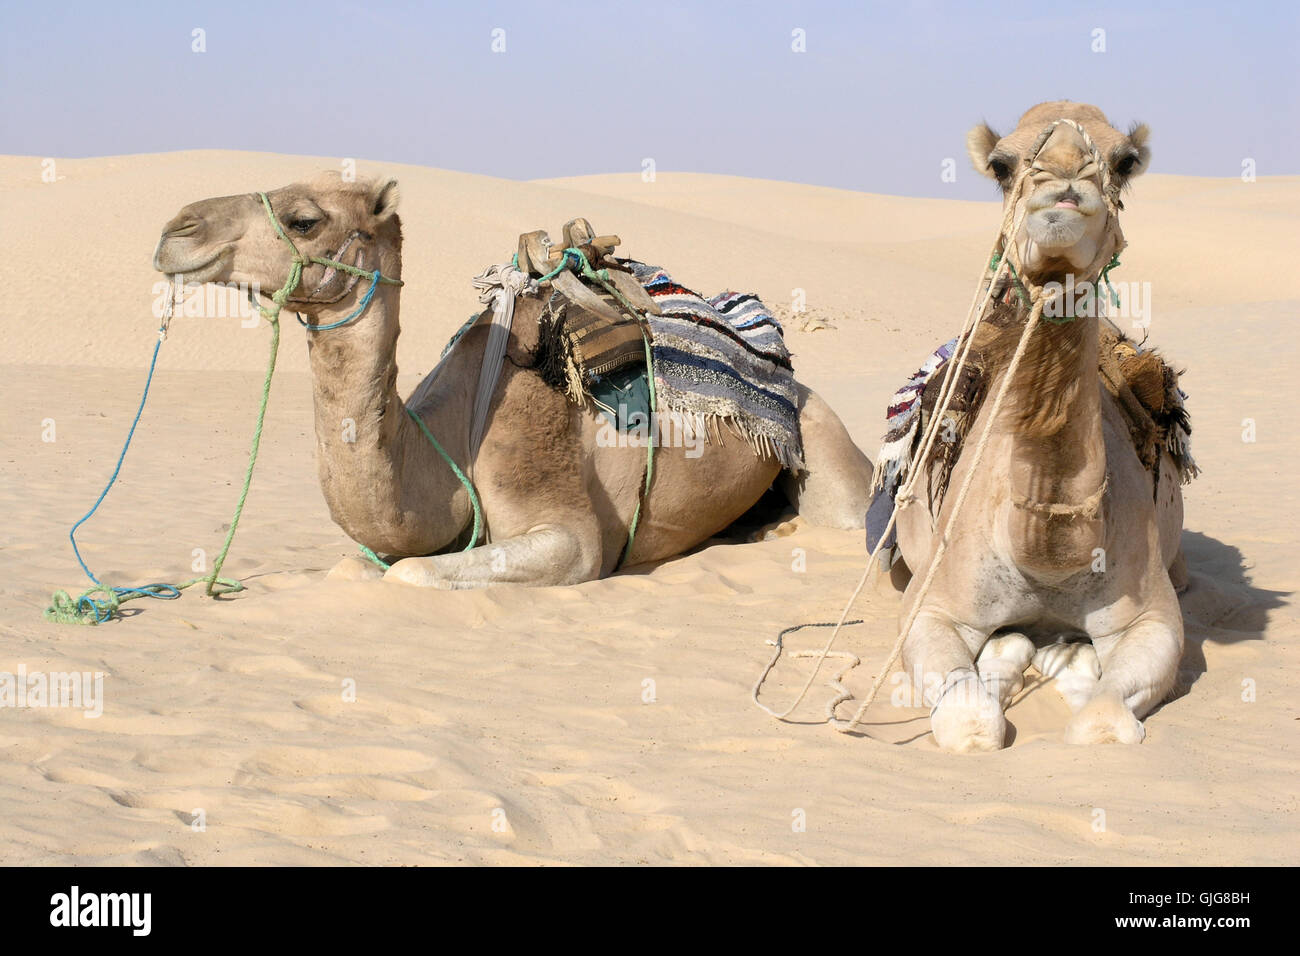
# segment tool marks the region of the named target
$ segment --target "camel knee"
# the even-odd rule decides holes
[[[377,580],[383,576],[384,570],[372,562],[356,556],[348,556],[339,561],[326,575],[327,580],[358,581]]]
[[[1165,700],[1174,686],[1183,644],[1181,619],[1174,625],[1153,618],[1134,624],[1120,638],[1098,655],[1101,666],[1101,674],[1097,687],[1097,696],[1108,694],[1118,696],[1137,718],[1141,718]]]
[[[575,532],[560,527],[540,527],[518,536],[487,544],[460,553],[404,559],[393,564],[384,576],[385,580],[438,589],[464,589],[511,583],[537,587],[571,585],[601,577],[602,556],[595,542],[585,540]]]

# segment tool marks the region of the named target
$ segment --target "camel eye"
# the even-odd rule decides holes
[[[305,235],[313,229],[320,221],[319,219],[297,219],[290,223],[290,228],[301,235]]]
[[[1138,160],[1138,156],[1134,154],[1128,154],[1116,163],[1115,172],[1121,176],[1129,176],[1132,172]]]
[[[1007,179],[1010,175],[1011,171],[1010,163],[1004,158],[1000,156],[993,156],[989,158],[989,167],[996,179],[1000,181]]]

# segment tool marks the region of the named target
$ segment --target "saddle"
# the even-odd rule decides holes
[[[612,251],[622,242],[617,235],[596,235],[588,220],[576,217],[562,226],[562,243],[557,246],[543,229],[520,235],[516,267],[538,280],[549,281],[553,291],[543,318],[543,338],[559,338],[545,347],[567,371],[566,391],[588,391],[598,380],[628,366],[645,362],[646,346],[651,340],[651,331],[641,316],[660,313],[659,307]]]

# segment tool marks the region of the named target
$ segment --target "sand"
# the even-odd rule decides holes
[[[714,541],[679,559],[577,587],[447,592],[325,580],[328,569],[354,546],[330,521],[316,482],[303,332],[288,324],[257,477],[227,570],[249,585],[236,599],[132,603],[127,618],[98,628],[53,626],[40,618],[52,589],[84,587],[66,533],[103,487],[134,411],[154,337],[152,250],[162,224],[190,200],[281,185],[336,164],[332,159],[202,151],[57,161],[58,181],[43,184],[38,157],[0,157],[0,254],[5,280],[0,570],[0,672],[102,671],[103,716],[66,708],[0,708],[0,863],[269,864],[609,863],[840,864],[1295,864],[1297,740],[1296,497],[1295,272],[1300,177],[1237,181],[1148,175],[1137,183],[1123,220],[1130,247],[1115,278],[1152,284],[1151,338],[1185,373],[1203,477],[1187,489],[1186,547],[1194,583],[1183,601],[1188,637],[1178,696],[1149,718],[1142,746],[1074,749],[1061,741],[1068,710],[1053,687],[1036,682],[1010,710],[1011,746],[997,754],[958,758],[935,748],[923,710],[877,706],[866,738],[815,725],[833,691],[820,681],[793,726],[772,721],[747,699],[779,628],[836,617],[865,563],[862,534],[804,527],[787,537],[751,544]],[[996,204],[910,199],[707,175],[609,176],[526,183],[420,168],[361,164],[401,179],[406,247],[400,387],[410,389],[477,302],[469,277],[511,253],[517,234],[580,215],[624,238],[623,250],[708,293],[727,287],[756,291],[785,314],[798,373],[835,406],[858,444],[874,456],[889,394],[959,324],[998,217]],[[153,394],[118,486],[79,537],[92,568],[112,582],[187,579],[197,547],[216,554],[241,478],[269,333],[231,319],[177,319],[162,350]],[[867,590],[839,646],[862,659],[843,679],[860,696],[894,642],[899,597],[883,585]],[[774,706],[790,699],[810,662],[785,660],[764,692]],[[818,646],[825,632],[791,635],[793,649]],[[795,289],[805,291],[809,314],[789,316]],[[807,317],[831,327],[801,332]]]

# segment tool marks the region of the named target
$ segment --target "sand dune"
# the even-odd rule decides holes
[[[861,534],[809,528],[757,545],[715,542],[675,561],[572,588],[443,592],[325,580],[325,572],[354,546],[330,521],[316,484],[303,334],[288,324],[258,473],[227,571],[247,582],[247,592],[219,603],[189,592],[176,602],[133,602],[127,619],[96,628],[56,627],[39,616],[53,587],[82,588],[66,532],[102,489],[133,413],[154,339],[152,250],[162,223],[193,199],[278,186],[337,163],[331,159],[205,151],[57,161],[58,182],[41,183],[38,157],[0,157],[0,253],[6,284],[0,567],[0,671],[103,671],[104,716],[65,709],[0,709],[0,863],[282,863],[1296,863],[1296,697],[1295,536],[1295,293],[1288,287],[1300,221],[1300,177],[1231,181],[1147,175],[1127,200],[1122,280],[1151,283],[1151,340],[1186,371],[1196,456],[1206,473],[1188,489],[1186,546],[1194,582],[1183,603],[1188,639],[1179,696],[1150,717],[1141,747],[1067,748],[1060,735],[1068,709],[1051,686],[1034,684],[1008,712],[1015,739],[1002,753],[964,759],[940,753],[928,735],[925,710],[876,706],[869,740],[813,725],[833,691],[819,684],[792,726],[775,722],[751,706],[747,694],[780,627],[835,618],[864,565]],[[478,303],[469,277],[510,255],[518,233],[582,215],[623,237],[625,253],[662,265],[699,290],[751,289],[788,314],[795,288],[830,329],[787,332],[801,377],[829,399],[862,447],[874,454],[887,396],[959,323],[997,220],[996,204],[910,199],[707,175],[605,176],[528,183],[404,166],[361,163],[359,172],[400,178],[405,236],[401,385],[409,390]],[[154,393],[118,486],[80,536],[90,566],[113,582],[186,579],[197,547],[216,553],[239,487],[268,335],[231,319],[176,319],[161,355]],[[862,659],[843,679],[860,696],[894,641],[899,599],[884,585],[865,594],[839,646]],[[794,694],[810,662],[796,658],[780,666],[764,692],[776,703]],[[792,634],[793,649],[818,646],[821,632]],[[1243,419],[1254,420],[1257,441],[1242,442]]]

